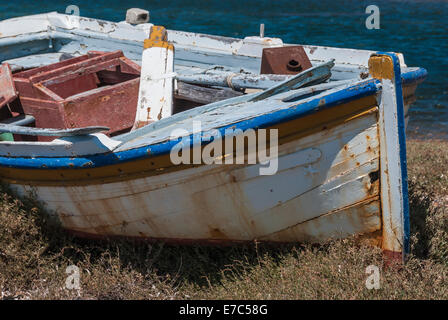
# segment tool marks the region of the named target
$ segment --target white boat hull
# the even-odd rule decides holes
[[[307,241],[318,242],[355,234],[369,233],[381,229],[378,180],[373,182],[370,173],[379,171],[379,147],[376,111],[348,123],[279,146],[279,171],[274,175],[259,176],[251,173],[261,165],[206,165],[151,177],[97,185],[75,186],[44,186],[34,187],[14,185],[21,194],[32,192],[45,203],[50,211],[57,212],[63,227],[73,231],[93,235],[121,236],[168,239],[203,240],[224,240],[247,241],[256,239],[274,241]],[[301,163],[285,164],[283,159],[292,155],[306,160]]]

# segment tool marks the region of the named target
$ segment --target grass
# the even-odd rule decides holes
[[[7,299],[448,299],[448,142],[410,141],[408,145],[408,165],[411,213],[411,254],[406,265],[400,268],[384,268],[380,249],[361,245],[352,239],[333,241],[323,245],[294,245],[272,246],[252,244],[244,246],[224,247],[176,246],[159,243],[151,244],[126,241],[89,241],[70,237],[48,218],[32,199],[19,200],[13,197],[4,185],[0,191],[0,298]],[[65,290],[66,267],[74,264],[79,267],[81,276],[81,289]],[[365,285],[367,277],[366,267],[373,264],[380,267],[380,290],[368,290]]]

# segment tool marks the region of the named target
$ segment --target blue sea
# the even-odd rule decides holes
[[[173,29],[235,37],[258,35],[260,23],[265,23],[265,36],[278,37],[285,42],[386,51],[403,52],[407,66],[417,66],[426,68],[429,74],[426,80],[417,90],[417,101],[411,109],[411,118],[408,129],[408,136],[416,138],[448,138],[448,1],[426,0],[401,1],[395,0],[368,1],[342,0],[299,1],[283,0],[163,0],[90,0],[49,1],[21,0],[8,1],[0,0],[0,20],[8,18],[52,11],[64,13],[68,5],[77,5],[82,16],[97,18],[113,21],[123,21],[128,8],[137,7],[149,10],[151,14],[151,22]],[[380,11],[380,29],[367,29],[364,22],[368,16],[365,12],[368,5],[377,5]]]

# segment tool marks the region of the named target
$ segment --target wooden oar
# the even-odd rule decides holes
[[[311,68],[304,71],[298,74],[293,77],[282,82],[268,89],[258,93],[251,97],[250,101],[259,101],[267,98],[274,95],[293,89],[297,89],[311,83],[314,84],[328,80],[331,76],[331,69],[334,65],[334,59],[330,61]]]
[[[284,83],[296,78],[299,75],[260,74],[262,75],[243,73],[237,73],[217,71],[211,71],[209,72],[196,74],[186,75],[181,74],[175,77],[178,81],[191,84],[207,86],[229,87],[235,90],[248,89],[259,89],[266,90]],[[327,63],[332,65],[329,68],[324,64],[304,71],[299,74],[305,74],[309,75],[311,70],[321,70],[322,67],[328,71],[328,78],[331,74],[328,70],[335,64],[331,62]],[[316,81],[320,81],[318,77]]]
[[[179,74],[176,78],[179,82],[184,83],[213,87],[228,87],[238,91],[242,89],[258,89],[265,90],[283,81],[292,77],[291,75],[264,74],[260,75],[245,73],[238,73],[218,71],[204,73],[194,74],[183,75],[185,74]]]

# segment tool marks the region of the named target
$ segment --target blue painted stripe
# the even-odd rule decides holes
[[[66,157],[53,158],[45,157],[34,158],[16,157],[18,158],[0,156],[0,166],[13,168],[36,169],[78,169],[93,168],[117,164],[169,153],[171,150],[181,139],[167,141],[152,145],[114,153],[70,158]],[[229,128],[245,130],[252,128],[254,129],[267,127],[303,117],[333,107],[371,95],[375,94],[378,90],[379,80],[371,79],[361,83],[310,101],[304,103],[300,103],[289,108],[262,115],[236,123],[222,127],[218,129],[221,135],[225,135],[225,130]],[[189,135],[190,142],[197,141],[204,143],[211,142],[200,137]]]
[[[393,53],[378,52],[378,54],[382,54],[390,56],[393,60],[394,70],[394,77],[396,94],[397,104],[397,115],[398,125],[397,127],[399,139],[399,151],[402,183],[403,219],[403,229],[404,237],[403,242],[404,253],[408,254],[410,250],[410,222],[409,203],[408,180],[407,168],[406,145],[405,120],[404,111],[404,107],[402,87],[402,78],[400,64],[398,56]],[[417,76],[424,71],[417,71],[412,77],[418,78]],[[411,79],[410,75],[404,78]]]
[[[417,68],[417,69],[410,71],[401,74],[402,84],[403,85],[418,84],[424,81],[427,76],[427,70],[423,68]]]

